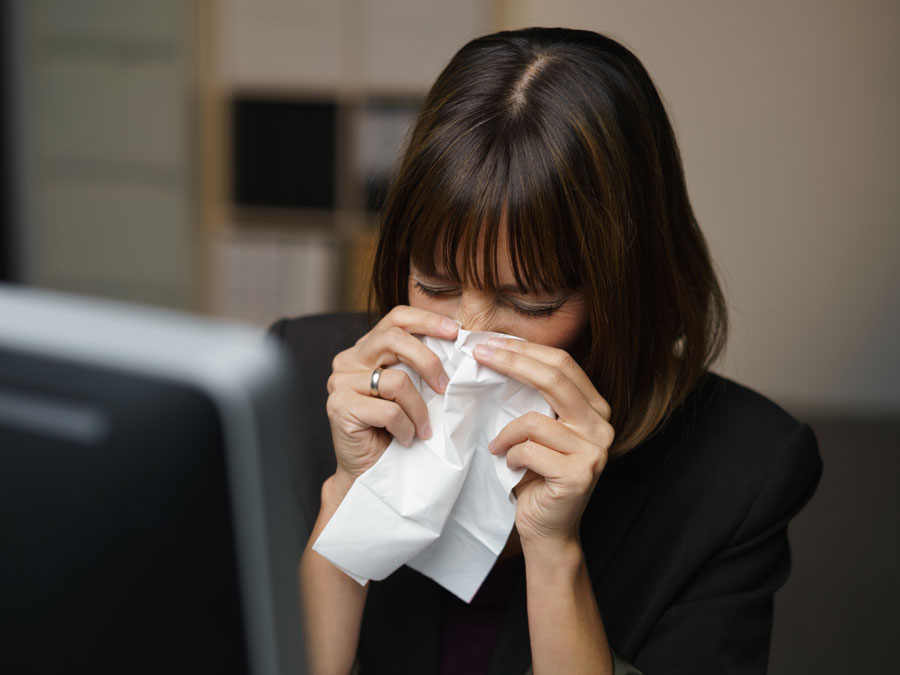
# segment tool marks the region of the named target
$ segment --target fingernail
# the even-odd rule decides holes
[[[489,442],[488,447],[491,452],[493,452],[495,444],[495,439]]]
[[[429,440],[432,436],[432,429],[430,424],[426,424],[422,431],[422,440]]]
[[[473,351],[474,355],[484,358],[490,358],[494,354],[495,350],[493,347],[488,346],[485,344],[478,344]]]
[[[508,342],[505,338],[491,337],[486,342],[491,345],[498,347],[507,347]]]
[[[442,327],[445,331],[450,332],[455,332],[459,327],[458,323],[448,318],[449,319],[444,319],[442,323]]]
[[[441,392],[445,392],[447,387],[449,383],[449,380],[446,374],[442,374],[439,378],[439,382],[438,382]]]

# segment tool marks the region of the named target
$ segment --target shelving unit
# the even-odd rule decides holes
[[[459,45],[492,29],[500,0],[445,2],[438,0],[84,0],[78,3],[32,0],[16,16],[23,99],[16,104],[23,122],[23,242],[21,256],[25,281],[45,287],[243,319],[265,326],[278,316],[365,307],[377,219],[372,190],[392,169],[407,127],[429,86]],[[235,102],[256,100],[283,103],[326,102],[334,112],[330,162],[311,160],[306,175],[327,163],[334,194],[324,204],[272,203],[237,198],[234,114]]]
[[[493,4],[471,0],[456,3],[404,0],[221,0],[210,5],[204,17],[212,56],[206,77],[206,120],[217,129],[206,138],[216,146],[205,151],[204,171],[208,174],[204,213],[211,257],[209,307],[210,311],[264,324],[279,316],[365,307],[377,222],[375,189],[393,168],[407,130],[428,87],[458,47],[472,37],[490,30]],[[309,103],[326,103],[334,112],[331,162],[313,159],[311,165],[292,163],[295,157],[282,158],[295,168],[282,172],[274,181],[294,172],[314,177],[319,164],[330,167],[331,198],[304,202],[302,185],[291,198],[266,201],[247,197],[241,174],[247,166],[235,167],[236,155],[246,156],[246,134],[242,137],[235,111],[241,105],[239,115],[254,107],[255,102],[294,111],[300,121]],[[309,148],[321,139],[308,125],[292,128],[286,115],[284,137]],[[255,180],[258,187],[265,191],[265,181]]]

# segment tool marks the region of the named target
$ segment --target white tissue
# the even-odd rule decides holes
[[[444,395],[438,395],[413,371],[402,364],[395,367],[407,373],[427,404],[433,435],[427,442],[417,439],[408,448],[393,440],[378,461],[357,479],[312,548],[360,583],[385,578],[405,563],[469,603],[502,551],[515,520],[515,498],[512,491],[525,472],[507,468],[505,456],[491,456],[487,444],[512,420],[531,410],[552,416],[553,412],[538,391],[476,362],[471,353],[475,346],[491,337],[513,337],[497,333],[460,331],[455,343],[426,336],[421,341],[439,356],[450,380]]]

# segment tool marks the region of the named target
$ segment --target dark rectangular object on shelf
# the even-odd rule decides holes
[[[258,207],[335,209],[336,121],[336,106],[334,102],[324,102],[239,98],[233,102],[232,117],[232,200],[237,205]]]

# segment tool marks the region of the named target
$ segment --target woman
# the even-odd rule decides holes
[[[674,134],[652,81],[636,57],[615,41],[595,33],[561,29],[530,29],[481,37],[461,48],[429,91],[384,209],[372,282],[379,321],[371,328],[360,317],[320,317],[277,324],[274,329],[296,352],[303,376],[327,386],[327,402],[307,393],[311,413],[312,447],[335,455],[332,463],[309,457],[309,471],[323,481],[313,531],[299,567],[313,672],[348,672],[356,659],[364,672],[523,672],[531,666],[538,673],[623,672],[627,661],[646,673],[763,673],[766,668],[774,591],[785,582],[790,565],[785,526],[813,494],[821,469],[813,433],[764,397],[707,371],[725,346],[726,310],[706,246],[690,207]],[[432,434],[422,397],[403,372],[382,367],[405,362],[439,394],[448,383],[440,362],[415,335],[454,339],[459,327],[518,335],[475,350],[479,362],[541,391],[557,417],[529,414],[513,421],[495,439],[489,451],[528,471],[517,489],[515,529],[491,574],[469,607],[408,568],[364,589],[310,548],[355,479],[376,461],[394,436],[404,443]]]

